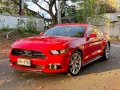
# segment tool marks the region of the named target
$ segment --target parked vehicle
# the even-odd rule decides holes
[[[21,39],[22,40],[18,40],[11,45],[10,58],[10,62],[11,62],[10,66],[17,69],[29,71],[35,71],[47,73],[69,73],[74,76],[78,75],[81,69],[81,67],[98,59],[99,58],[104,57],[104,60],[108,60],[110,55],[110,42],[100,30],[96,27],[92,25],[84,24],[59,24],[43,33],[39,36],[30,37]]]

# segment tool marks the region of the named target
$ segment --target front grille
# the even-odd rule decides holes
[[[39,51],[27,50],[17,49],[13,49],[11,53],[13,54],[11,55],[20,56],[21,56],[33,58],[43,58],[44,59],[46,57],[43,53]]]

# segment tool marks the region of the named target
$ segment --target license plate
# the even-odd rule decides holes
[[[31,66],[31,61],[27,59],[24,59],[18,58],[17,64],[19,65],[30,66]]]

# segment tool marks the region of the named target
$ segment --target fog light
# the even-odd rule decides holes
[[[49,64],[49,68],[50,70],[54,70],[61,69],[62,68],[60,64]]]

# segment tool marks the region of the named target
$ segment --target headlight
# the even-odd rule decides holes
[[[55,55],[59,54],[63,54],[67,52],[69,50],[67,49],[63,49],[61,50],[51,50],[50,52]]]

